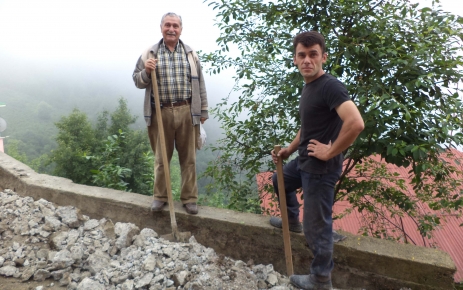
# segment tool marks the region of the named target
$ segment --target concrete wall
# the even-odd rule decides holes
[[[453,289],[453,276],[456,270],[453,262],[448,254],[439,250],[400,244],[389,241],[343,233],[348,236],[346,240],[335,245],[335,268],[332,275],[334,286],[338,288],[387,289],[398,289],[405,287],[416,289]],[[30,168],[5,154],[0,152],[0,189],[11,189],[21,195],[32,197],[36,200],[42,198],[62,206],[72,205],[80,209],[85,214],[98,220],[103,217],[110,218],[114,222],[131,222],[142,228],[152,228],[161,235],[171,233],[170,218],[167,206],[164,212],[154,213],[149,212],[151,197],[109,189],[74,184],[71,180],[36,173]],[[286,273],[283,239],[281,230],[271,227],[268,222],[269,218],[261,215],[233,212],[235,211],[200,206],[198,216],[187,215],[179,202],[175,206],[178,227],[180,231],[190,231],[201,244],[212,248],[218,253],[247,262],[252,258],[255,264],[273,264],[275,269],[281,273]],[[291,233],[292,252],[295,274],[308,274],[311,255],[305,244],[304,235]]]

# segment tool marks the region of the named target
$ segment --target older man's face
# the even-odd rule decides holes
[[[179,40],[182,30],[182,28],[181,23],[179,18],[174,16],[166,16],[163,21],[161,25],[161,30],[165,44],[169,46],[175,46]]]

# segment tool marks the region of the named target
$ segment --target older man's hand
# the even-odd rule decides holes
[[[150,58],[145,61],[145,70],[148,75],[150,75],[152,71],[154,71],[156,69],[157,59]]]

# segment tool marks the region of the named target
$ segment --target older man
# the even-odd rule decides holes
[[[208,117],[208,105],[205,85],[200,62],[196,52],[189,46],[183,43],[180,39],[182,28],[182,20],[180,16],[174,13],[167,13],[162,17],[160,27],[163,38],[157,43],[145,50],[139,58],[133,73],[133,79],[137,88],[145,89],[144,112],[145,121],[148,127],[148,134],[151,146],[155,156],[155,170],[154,199],[151,206],[151,211],[161,211],[167,202],[167,193],[164,170],[161,153],[160,141],[158,137],[158,125],[156,121],[151,79],[151,74],[155,73],[157,77],[158,89],[169,164],[172,157],[174,146],[178,153],[181,172],[181,200],[188,214],[197,214],[198,210],[197,205],[198,194],[196,172],[196,140],[200,122],[203,123]]]

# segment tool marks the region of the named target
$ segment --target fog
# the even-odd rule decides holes
[[[136,88],[131,77],[136,62],[142,51],[161,39],[160,22],[162,15],[167,12],[174,12],[182,16],[183,28],[181,39],[195,49],[210,53],[218,48],[215,41],[219,34],[218,28],[214,25],[215,12],[200,0],[145,1],[141,0],[122,1],[90,0],[46,0],[42,1],[26,0],[0,0],[0,102],[4,102],[7,106],[0,109],[0,116],[4,116],[8,123],[8,129],[4,132],[14,138],[15,124],[8,121],[24,113],[22,104],[37,105],[43,100],[63,115],[67,115],[75,107],[95,117],[96,113],[117,107],[117,98],[124,97],[127,101],[132,113],[138,116],[137,127],[143,127],[144,122],[142,112],[144,91]],[[233,89],[233,72],[229,70],[219,75],[211,75],[204,73],[210,107],[214,106]],[[205,125],[207,131],[215,131],[219,124],[211,118]],[[17,100],[20,96],[26,101],[19,103],[12,103],[12,98]],[[56,110],[53,114],[53,122],[57,121]]]
[[[5,102],[7,106],[0,109],[0,116],[11,114],[23,114],[24,110],[20,105],[11,103],[11,98],[20,96],[32,104],[38,104],[42,99],[53,100],[50,106],[61,109],[64,116],[74,107],[91,114],[115,107],[120,96],[126,98],[132,113],[139,116],[139,126],[143,123],[142,113],[143,91],[135,88],[131,76],[136,62],[141,52],[156,42],[162,37],[159,26],[162,15],[167,12],[175,12],[183,17],[183,25],[182,40],[196,49],[205,52],[212,52],[218,48],[215,41],[220,34],[215,22],[216,12],[201,0],[114,0],[110,1],[106,0],[0,0],[0,102]],[[233,85],[233,71],[229,70],[217,75],[205,74],[205,78],[209,101],[211,108],[231,93]],[[443,9],[463,16],[463,3],[458,0],[443,0]],[[219,125],[216,121],[210,120],[205,125],[206,129],[213,130]],[[431,0],[421,0],[422,5],[430,4]],[[15,124],[10,123],[6,133],[14,128]]]
[[[162,15],[167,12],[172,11],[182,15],[184,28],[182,35],[182,39],[197,49],[212,51],[216,48],[215,41],[219,32],[214,25],[215,14],[212,9],[200,0],[172,0],[168,1],[150,0],[113,1],[103,0],[96,1],[90,0],[45,0],[41,1],[27,0],[1,0],[0,5],[0,53],[20,57],[22,61],[41,59],[43,61],[64,64],[69,63],[83,62],[89,65],[106,65],[108,69],[117,69],[128,65],[132,66],[136,57],[142,50],[151,45],[162,37],[159,26]]]

